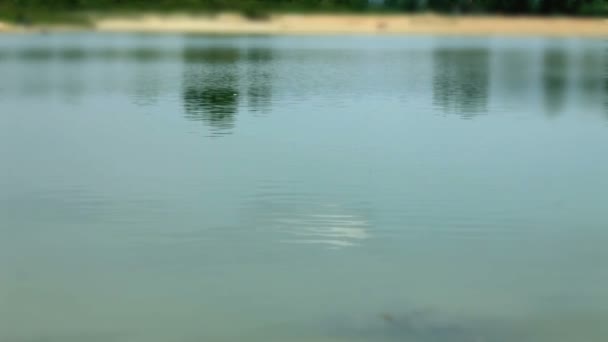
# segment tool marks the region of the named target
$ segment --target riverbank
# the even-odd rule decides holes
[[[262,20],[251,20],[237,14],[197,15],[174,14],[170,15],[147,14],[128,16],[93,16],[89,18],[90,26],[85,27],[71,26],[37,26],[21,27],[0,22],[0,32],[21,32],[67,30],[77,30],[107,32],[179,33],[224,34],[393,34],[478,35],[528,35],[602,37],[608,36],[608,19],[598,18],[544,17],[464,16],[460,17],[431,15],[313,15],[282,14],[271,16]]]
[[[8,24],[3,22],[0,22],[0,33],[5,32],[10,32],[15,30],[16,28],[11,25]]]

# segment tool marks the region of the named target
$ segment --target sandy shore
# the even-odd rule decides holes
[[[493,17],[451,17],[432,15],[297,15],[293,14],[275,15],[266,20],[252,21],[235,14],[223,14],[214,16],[166,15],[150,15],[128,17],[98,17],[92,19],[93,27],[88,29],[103,32],[209,33],[208,34],[391,34],[481,35],[524,35],[604,37],[608,36],[608,19],[586,18]],[[5,32],[47,30],[53,30],[53,27],[36,27],[25,29],[0,23],[0,30]]]
[[[13,31],[16,29],[10,25],[6,24],[7,23],[0,22],[0,33],[4,32],[8,32]]]

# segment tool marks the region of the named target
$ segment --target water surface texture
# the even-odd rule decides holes
[[[458,342],[606,342],[608,333],[608,49],[604,40],[519,38],[355,37],[221,37],[90,34],[5,35],[0,38],[0,342],[206,342],[210,341],[309,342],[367,341]]]

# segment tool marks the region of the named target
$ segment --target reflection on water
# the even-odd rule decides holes
[[[542,80],[544,88],[546,111],[549,116],[554,116],[558,114],[562,111],[566,101],[568,81],[568,76],[570,64],[567,58],[566,52],[560,49],[550,48],[543,52],[543,78]]]
[[[161,96],[162,86],[162,82],[161,77],[157,71],[156,73],[157,66],[152,64],[139,63],[134,66],[133,84],[132,86],[133,90],[133,102],[141,106],[151,106],[157,104],[158,100]]]
[[[546,113],[550,118],[565,112],[565,108],[583,104],[587,107],[601,106],[604,113],[608,112],[607,52],[594,45],[576,50],[558,42],[526,48],[508,47],[495,49],[488,46],[444,46],[440,43],[425,50],[406,51],[401,54],[378,54],[373,60],[353,56],[350,47],[340,54],[333,49],[318,50],[329,57],[314,65],[328,74],[321,78],[304,70],[301,65],[317,54],[308,49],[296,50],[285,53],[284,49],[272,49],[265,45],[228,45],[219,38],[206,42],[204,37],[184,36],[181,44],[170,43],[168,47],[156,46],[147,38],[136,37],[133,45],[113,44],[111,40],[99,45],[80,46],[77,40],[62,44],[45,44],[43,40],[34,45],[24,44],[17,48],[0,48],[0,66],[16,76],[4,78],[12,83],[0,83],[0,91],[19,90],[18,96],[50,96],[56,92],[69,102],[76,102],[86,92],[100,92],[108,94],[132,93],[135,104],[149,106],[157,103],[166,89],[175,89],[175,81],[181,84],[184,117],[207,124],[213,136],[229,134],[234,131],[240,106],[254,114],[271,112],[274,93],[297,98],[299,94],[315,94],[324,88],[347,94],[361,94],[363,83],[374,84],[373,92],[389,94],[409,94],[419,90],[427,83],[432,87],[432,104],[442,112],[457,114],[464,119],[473,119],[482,114],[492,114],[490,106],[503,107],[531,114]],[[378,67],[373,73],[371,63],[380,63],[407,70],[406,79],[396,79],[397,74]],[[432,59],[432,75],[421,75],[419,70],[410,68]],[[344,71],[344,60],[353,65],[353,72]],[[181,69],[181,78],[174,77],[179,74],[170,68]],[[328,67],[329,63],[341,63],[335,68]],[[335,101],[338,106],[344,98],[337,97]],[[535,110],[539,104],[544,110]],[[496,85],[496,91],[489,91]]]
[[[86,58],[87,58],[86,54],[87,52],[85,49],[77,47],[68,47],[58,52],[58,55],[61,60],[65,60],[67,62],[73,63],[82,61]]]
[[[273,57],[273,50],[266,48],[252,48],[247,51],[247,57],[248,65],[247,74],[248,92],[247,90],[248,106],[250,111],[258,113],[267,113],[271,109],[272,91],[272,76],[271,72]]]
[[[526,103],[526,99],[536,95],[532,93],[536,79],[533,71],[534,63],[534,56],[527,52],[520,49],[509,48],[499,53],[495,53],[497,61],[498,69],[496,73],[492,75],[494,81],[498,80],[500,88],[498,93],[502,94],[502,102],[513,110],[520,110],[525,109]]]
[[[255,113],[267,113],[270,109],[272,90],[271,68],[272,56],[272,51],[264,48],[254,48],[241,50],[237,48],[211,47],[193,44],[187,46],[184,50],[184,58],[185,66],[183,80],[183,98],[185,113],[185,117],[191,120],[204,122],[211,128],[213,136],[230,134],[235,124],[235,117],[238,112],[241,94],[246,94],[248,110]],[[245,87],[246,91],[241,91],[241,87]],[[247,66],[243,72],[243,64]]]
[[[605,116],[605,117],[608,121],[608,49],[604,50],[602,61],[603,59],[603,70],[604,70],[601,83],[603,84],[604,105],[605,111],[604,110]]]
[[[28,47],[17,52],[16,56],[19,60],[28,61],[46,61],[50,60],[53,56],[55,50],[47,49],[49,48],[44,48]]]
[[[239,92],[238,86],[239,76],[237,63],[240,57],[240,51],[236,49],[225,49],[198,47],[185,47],[184,52],[184,60],[186,64],[183,79],[183,97],[185,113],[185,117],[191,120],[204,122],[211,127],[214,135],[222,135],[230,132],[234,126],[235,116],[238,110]]]
[[[89,332],[81,333],[68,333],[62,334],[58,334],[48,335],[46,334],[32,338],[21,338],[13,339],[12,342],[84,342],[82,341],[91,342],[116,342],[123,341],[129,337],[124,334],[118,333],[87,333]]]
[[[440,107],[445,113],[454,113],[460,115],[464,118],[469,119],[481,113],[485,113],[489,94],[488,95],[489,79],[490,75],[489,66],[490,52],[486,49],[461,49],[455,48],[445,49],[439,48],[433,52],[434,67],[433,72],[433,101],[435,105]]]
[[[314,244],[325,245],[331,248],[338,248],[356,246],[363,242],[370,237],[368,232],[369,228],[369,222],[365,219],[355,214],[352,214],[336,205],[326,204],[314,209],[310,212],[305,212],[297,211],[289,214],[285,212],[283,217],[280,213],[276,213],[272,218],[271,225],[279,231],[287,233],[292,236],[287,237],[281,241],[285,243],[304,244]]]
[[[198,341],[307,342],[386,341],[447,342],[605,342],[608,332],[608,284],[607,251],[608,156],[608,52],[603,41],[570,39],[383,37],[225,37],[133,35],[53,35],[0,35],[0,342],[70,340],[132,342]]]
[[[290,244],[311,244],[325,246],[331,249],[358,246],[371,237],[370,227],[372,225],[364,207],[360,205],[346,205],[334,203],[313,193],[287,192],[275,186],[268,186],[259,189],[255,196],[245,205],[244,212],[248,213],[244,220],[254,225],[280,234],[279,242]]]
[[[605,70],[607,61],[605,57],[592,50],[587,49],[582,51],[582,54],[579,59],[580,70],[580,76],[579,83],[584,95],[589,97],[590,101],[596,100],[596,96],[601,96],[602,89],[601,88],[605,72],[599,72]]]

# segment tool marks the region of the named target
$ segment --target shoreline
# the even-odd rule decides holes
[[[91,27],[60,25],[34,25],[27,27],[22,27],[0,22],[0,33],[23,33],[71,31],[82,32],[158,33],[240,34],[281,35],[329,35],[358,34],[387,35],[415,35],[419,34],[442,35],[489,36],[503,35],[512,36],[590,37],[608,37],[608,18],[540,17],[467,16],[445,16],[428,14],[416,15],[390,14],[275,14],[264,20],[249,20],[238,14],[225,13],[216,15],[158,14],[146,14],[127,16],[90,16]]]

